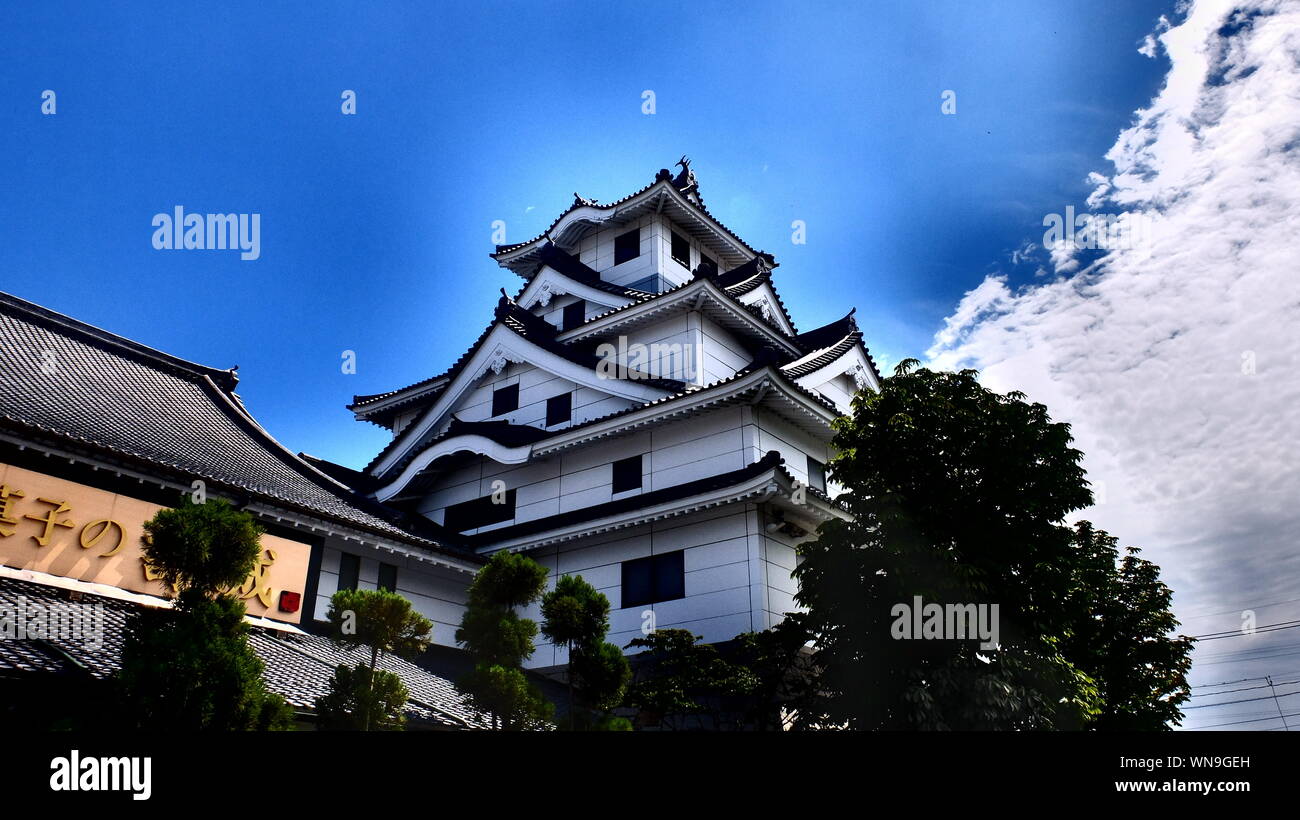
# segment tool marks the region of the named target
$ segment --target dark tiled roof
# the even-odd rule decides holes
[[[533,271],[534,276],[545,266],[549,266],[558,272],[573,280],[599,290],[623,297],[637,298],[649,295],[647,292],[607,282],[600,277],[599,273],[582,262],[577,258],[548,241],[540,251],[538,262]]]
[[[504,446],[515,447],[533,443],[552,435],[552,431],[528,425],[516,425],[504,420],[492,421],[469,422],[453,418],[446,433],[438,438],[449,438],[462,435],[480,435]]]
[[[46,612],[77,613],[82,623],[95,623],[95,605],[103,605],[103,639],[97,648],[70,636],[53,636],[44,640],[0,640],[0,674],[81,672],[97,679],[110,678],[120,667],[120,659],[127,632],[128,616],[141,605],[108,597],[83,593],[74,601],[62,590],[28,581],[0,577],[0,606],[14,611],[24,598],[27,606],[40,605]],[[251,627],[249,642],[265,665],[264,678],[269,689],[284,696],[292,706],[306,710],[313,710],[315,698],[326,693],[336,665],[369,662],[369,652],[364,649],[343,649],[321,636],[292,633],[269,628]],[[379,666],[400,676],[411,695],[407,705],[407,718],[444,728],[467,729],[490,729],[487,719],[466,706],[451,681],[403,659],[388,655],[379,660]]]
[[[638,510],[737,485],[773,470],[778,471],[789,485],[796,480],[784,466],[784,460],[777,451],[769,451],[760,459],[740,469],[640,494],[484,532],[471,536],[464,536],[466,542],[475,547],[482,547],[519,537],[532,535],[605,517]],[[832,499],[825,492],[812,487],[805,487],[806,491],[823,502],[845,510],[844,505]]]
[[[794,339],[796,345],[806,353],[830,346],[852,333],[858,330],[854,316],[857,308],[853,308],[845,317],[812,330],[796,335]]]
[[[825,349],[822,354],[796,367],[785,370],[790,375],[796,378],[818,370],[842,356],[855,346],[861,345],[871,371],[879,382],[880,376],[871,353],[862,342],[863,336],[854,317],[857,308],[853,308],[845,317],[820,327],[795,336],[794,341],[806,354]]]
[[[764,457],[740,469],[612,501],[580,508],[555,515],[528,521],[471,536],[465,536],[466,542],[476,547],[485,546],[505,540],[538,533],[603,517],[645,508],[732,486],[781,466],[784,462],[778,451],[769,451]]]
[[[46,437],[149,466],[161,473],[199,478],[252,495],[273,505],[304,511],[367,531],[427,547],[435,546],[392,523],[398,514],[356,494],[282,447],[252,419],[233,390],[236,380],[233,373],[194,365],[0,292],[0,424],[25,436]]]

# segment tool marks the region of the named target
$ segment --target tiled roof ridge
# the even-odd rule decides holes
[[[698,192],[698,188],[693,171],[684,171],[675,178],[668,169],[660,169],[651,183],[632,193],[606,204],[601,204],[594,200],[575,195],[574,202],[557,217],[542,233],[528,240],[507,245],[498,245],[490,255],[493,259],[548,238],[552,230],[570,213],[582,207],[592,207],[607,211],[618,207],[650,191],[663,183],[679,192],[683,201],[715,223],[730,237],[751,253],[760,254],[706,208]]]
[[[41,325],[62,335],[78,337],[102,349],[109,347],[144,364],[174,375],[184,375],[192,379],[207,378],[224,393],[232,393],[239,380],[236,367],[224,370],[192,362],[132,340],[0,290],[0,311],[18,315],[24,320]]]

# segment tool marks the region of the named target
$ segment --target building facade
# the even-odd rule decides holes
[[[253,419],[238,396],[236,373],[178,359],[12,296],[0,294],[0,617],[33,601],[77,607],[104,606],[109,647],[88,648],[71,640],[0,641],[0,680],[40,692],[54,676],[111,677],[131,606],[167,606],[166,591],[140,558],[143,521],[199,489],[252,513],[265,528],[263,565],[238,592],[247,604],[270,687],[286,695],[306,719],[337,663],[355,661],[321,636],[330,598],[340,588],[388,588],[401,594],[434,623],[434,648],[415,665],[387,659],[412,692],[411,717],[429,728],[483,728],[486,719],[465,708],[451,682],[470,665],[454,641],[475,572],[498,550],[525,552],[558,577],[579,573],[611,600],[610,641],[622,646],[653,628],[683,628],[714,644],[773,625],[794,608],[796,547],[830,517],[846,516],[826,478],[834,419],[850,411],[851,396],[880,382],[853,315],[800,333],[774,285],[774,256],[751,248],[706,209],[695,176],[684,159],[679,174],[661,170],[649,185],[608,205],[579,197],[538,238],[497,248],[492,258],[523,281],[513,296],[503,291],[490,320],[471,348],[439,373],[405,388],[353,398],[354,417],[389,429],[393,437],[362,471],[283,448]],[[529,663],[547,676],[568,662],[563,650],[541,642]]]
[[[706,209],[694,174],[684,157],[677,175],[663,169],[648,186],[606,205],[579,196],[538,238],[497,248],[492,258],[523,280],[513,297],[503,291],[493,317],[475,343],[447,369],[421,382],[381,394],[357,396],[349,407],[358,419],[389,428],[393,438],[362,471],[342,478],[352,489],[433,526],[436,540],[482,558],[501,550],[523,551],[547,567],[552,578],[579,573],[612,601],[610,641],[623,645],[652,628],[685,628],[713,643],[771,626],[794,607],[796,546],[828,518],[845,515],[825,477],[834,418],[849,411],[854,392],[878,388],[879,377],[852,314],[820,328],[799,332],[772,282],[776,259],[747,245]],[[442,623],[457,618],[454,593],[413,577],[409,591],[439,602],[425,613]],[[565,665],[564,649],[542,644],[531,661],[535,669]],[[333,590],[327,580],[337,557],[327,550],[319,601]]]
[[[85,726],[102,716],[109,678],[117,671],[129,613],[137,607],[169,607],[168,591],[143,559],[140,541],[144,525],[160,508],[221,497],[250,513],[265,530],[259,567],[234,593],[244,601],[253,625],[250,642],[264,662],[267,687],[283,695],[307,723],[337,664],[369,660],[366,651],[344,651],[320,635],[318,598],[321,585],[395,586],[401,574],[428,582],[409,594],[421,609],[451,619],[482,559],[438,544],[401,515],[333,479],[311,459],[283,448],[249,415],[236,391],[237,374],[185,361],[0,292],[0,726],[57,718],[76,704],[86,704]],[[463,705],[451,678],[389,656],[380,663],[401,677],[412,694],[407,713],[414,726],[435,729],[485,728],[487,721]],[[451,602],[418,593],[427,588],[450,596]],[[325,560],[346,552],[349,560]]]

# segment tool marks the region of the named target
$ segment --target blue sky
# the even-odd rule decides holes
[[[509,242],[536,235],[579,193],[606,201],[641,187],[685,152],[693,158],[707,204],[734,231],[779,259],[777,284],[801,329],[831,321],[856,304],[871,349],[886,363],[922,353],[961,297],[992,270],[1030,281],[1038,263],[1012,264],[1008,252],[1042,234],[1041,218],[1087,197],[1086,175],[1159,86],[1166,65],[1136,54],[1137,44],[1172,2],[1097,3],[701,4],[548,3],[466,4],[8,4],[0,13],[0,153],[7,159],[0,194],[0,288],[163,350],[213,366],[240,365],[242,397],[259,420],[287,446],[360,467],[384,444],[386,432],[352,420],[344,407],[353,394],[385,391],[442,371],[486,326],[500,286],[515,291],[519,281],[489,260],[492,221],[505,220]],[[261,258],[245,262],[233,251],[154,250],[151,217],[179,205],[194,211],[261,214]],[[343,350],[357,351],[357,374],[339,372]],[[792,245],[790,222],[807,223],[807,245]],[[344,89],[357,92],[356,116],[339,111]],[[56,91],[57,114],[39,111],[44,89]],[[956,91],[957,114],[940,111],[944,90]],[[642,91],[656,92],[656,114],[642,114]]]
[[[534,237],[579,194],[607,202],[648,184],[658,169],[689,153],[710,210],[752,245],[777,256],[777,285],[801,329],[832,321],[855,305],[867,342],[885,369],[911,355],[941,367],[976,366],[990,388],[1023,390],[1072,426],[1099,499],[1085,514],[1160,565],[1187,635],[1300,620],[1300,507],[1300,334],[1300,283],[1293,225],[1300,224],[1300,82],[1291,55],[1300,50],[1300,10],[1261,0],[1135,0],[898,3],[434,3],[6,4],[0,7],[0,289],[188,359],[221,368],[239,364],[245,404],[284,445],[360,468],[387,442],[387,432],[351,419],[350,397],[397,388],[445,370],[485,328],[501,287],[515,292],[521,282],[489,260],[494,220],[505,221],[508,242]],[[1285,630],[1207,643],[1197,649],[1189,727],[1274,728],[1269,702],[1213,703],[1219,682],[1270,676],[1298,685],[1300,643]],[[1092,200],[1162,229],[1136,245],[1093,257],[1043,250],[1044,217]],[[242,262],[237,251],[154,250],[152,218],[179,206],[195,212],[261,214],[261,258]],[[356,116],[340,113],[343,90],[357,92]],[[791,244],[791,221],[806,222],[807,244]],[[57,114],[41,114],[43,90],[56,91]],[[642,114],[642,91],[655,92],[656,114]],[[346,350],[358,355],[354,376],[339,368]],[[956,115],[940,110],[947,90],[956,93]]]

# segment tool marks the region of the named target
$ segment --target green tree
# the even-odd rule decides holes
[[[532,655],[538,630],[536,622],[519,616],[515,610],[531,604],[540,597],[545,586],[547,570],[525,555],[503,551],[495,554],[479,572],[469,588],[467,606],[454,638],[472,655],[475,669],[457,681],[457,686],[475,708],[492,715],[495,727],[510,730],[534,728],[551,720],[555,708],[526,677],[521,665]]]
[[[699,643],[701,637],[682,629],[657,629],[645,637],[632,640],[626,646],[643,650],[633,656],[633,678],[625,697],[623,705],[637,712],[636,725],[667,730],[702,729],[744,729],[744,712],[748,700],[758,688],[756,676],[748,669],[723,657],[715,646]]]
[[[1089,566],[1098,566],[1062,520],[1093,501],[1067,424],[1052,422],[1044,405],[1027,403],[1021,393],[1002,395],[980,386],[974,371],[932,372],[909,360],[900,364],[878,393],[861,393],[854,399],[852,415],[838,420],[831,476],[850,491],[840,497],[854,518],[824,523],[816,540],[801,546],[797,601],[808,610],[790,615],[791,625],[816,643],[817,696],[802,705],[804,724],[868,729],[1030,729],[1087,727],[1103,714],[1103,696],[1095,677],[1099,669],[1074,635],[1093,610],[1081,591]],[[895,640],[891,634],[895,604],[913,602],[918,595],[925,603],[999,605],[999,647],[982,651],[977,640]],[[1166,625],[1167,599],[1149,595],[1139,601],[1155,626]],[[1163,670],[1181,678],[1176,667]]]
[[[361,590],[343,589],[333,594],[327,615],[333,641],[349,648],[365,647],[370,650],[369,665],[358,664],[354,670],[342,665],[337,668],[331,682],[331,692],[317,701],[322,728],[397,729],[403,725],[403,711],[407,698],[407,692],[399,677],[392,672],[378,669],[378,661],[386,652],[412,658],[426,650],[431,641],[432,623],[414,610],[407,599],[389,590]],[[341,711],[349,707],[359,710],[340,720]]]
[[[540,630],[551,642],[568,650],[569,663],[567,672],[569,728],[620,727],[624,724],[601,719],[596,713],[612,709],[620,703],[631,674],[629,664],[619,647],[604,640],[608,631],[610,606],[608,599],[580,576],[566,576],[558,580],[555,589],[542,596],[541,610],[544,619]],[[579,704],[583,713],[579,716]]]
[[[1168,730],[1181,722],[1180,705],[1192,696],[1185,676],[1190,669],[1193,639],[1171,634],[1179,624],[1170,610],[1172,592],[1159,578],[1159,566],[1137,556],[1140,550],[1130,546],[1121,557],[1117,539],[1084,520],[1075,526],[1074,544],[1087,563],[1068,603],[1076,609],[1073,630],[1063,643],[1062,652],[1097,682],[1103,705],[1091,726],[1100,730]]]
[[[404,710],[409,694],[400,677],[393,673],[361,664],[353,666],[339,665],[331,678],[329,691],[315,701],[320,728],[329,730],[378,731],[401,730],[405,724]]]
[[[736,649],[733,661],[752,675],[753,684],[747,700],[745,727],[755,731],[779,731],[800,728],[794,718],[804,708],[804,704],[817,696],[815,668],[810,653],[804,648],[808,637],[798,623],[787,618],[770,629],[738,635],[735,640]]]
[[[211,499],[199,506],[187,500],[178,508],[161,510],[146,524],[143,549],[146,560],[176,592],[172,610],[141,609],[131,615],[116,684],[125,706],[123,720],[134,728],[185,730],[259,730],[292,728],[293,712],[281,696],[266,691],[262,678],[264,666],[248,642],[245,605],[225,591],[244,582],[257,563],[262,531],[248,513],[233,509],[225,500]]]

